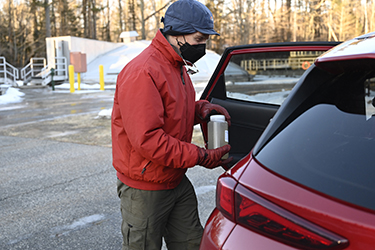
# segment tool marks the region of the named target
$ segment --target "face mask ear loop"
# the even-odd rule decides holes
[[[182,42],[178,41],[177,37],[176,40],[177,43],[181,48],[184,44]],[[183,61],[186,66],[188,66],[188,65],[184,58],[182,56]],[[186,41],[184,37],[185,43]]]
[[[177,43],[181,48],[184,44],[182,42],[178,41],[177,37],[176,40]],[[186,40],[185,41],[186,43]]]
[[[176,40],[177,44],[181,47],[183,44],[179,41],[178,41],[177,37]]]

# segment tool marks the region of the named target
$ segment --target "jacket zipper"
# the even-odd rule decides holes
[[[148,161],[145,165],[142,170],[141,175],[143,175],[146,170],[147,166],[152,162],[150,161]]]
[[[185,85],[185,81],[183,77],[183,66],[181,66],[180,70],[180,74],[182,81],[183,85]]]
[[[183,83],[185,91],[185,96],[186,102],[185,104],[186,108],[185,123],[187,124],[188,115],[189,103],[188,99],[189,99],[188,93],[187,91],[187,87],[185,83],[185,81],[183,76],[184,70],[182,65],[181,67],[181,76]],[[182,137],[182,139],[186,139],[187,135],[185,130],[184,133]]]

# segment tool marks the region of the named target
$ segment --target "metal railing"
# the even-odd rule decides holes
[[[292,58],[278,59],[280,58],[270,59],[256,60],[252,59],[252,60],[241,61],[241,67],[249,71],[256,71],[260,70],[267,71],[265,70],[286,69],[294,69],[292,70],[301,69],[307,69],[304,67],[307,67],[313,64],[315,60],[315,58],[307,57],[305,58]]]
[[[29,63],[24,67],[20,71],[21,79],[25,83],[29,81],[33,78],[39,78],[42,85],[48,85],[51,81],[51,69],[46,63],[46,59],[42,58],[34,57],[36,58],[31,58]],[[10,83],[13,85],[17,85],[16,80],[19,79],[19,70],[10,64],[6,62],[5,57],[0,57],[0,83]],[[64,80],[68,79],[68,70],[67,59],[64,57],[55,57],[54,79]]]
[[[38,78],[39,80],[32,79],[31,81],[37,81],[37,84],[48,85],[51,81],[51,69],[49,65],[46,65],[46,59],[42,58],[31,58],[29,64],[24,67],[21,71],[21,78],[25,81],[31,78]],[[67,59],[64,57],[55,57],[54,79],[64,80],[68,79],[68,70]]]
[[[44,58],[31,58],[29,63],[23,68],[21,70],[21,79],[25,80],[24,81],[29,78],[33,77],[40,73],[46,66],[46,59]]]
[[[65,79],[68,79],[68,70],[67,59],[64,57],[55,57],[55,76],[65,76]]]
[[[55,57],[55,62],[54,77],[55,80],[64,80],[68,79],[68,68],[67,61],[65,57]],[[44,67],[41,72],[40,75],[43,80],[42,81],[42,85],[46,85],[50,83],[52,79],[51,78],[51,67],[50,69],[48,65]]]
[[[3,83],[9,83],[9,81],[12,85],[16,85],[16,81],[19,77],[19,73],[18,69],[13,66],[7,62],[6,61],[5,57],[0,57],[0,84]]]

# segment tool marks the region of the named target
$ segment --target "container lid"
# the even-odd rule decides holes
[[[223,122],[225,122],[225,116],[223,115],[211,115],[210,117],[210,121]]]

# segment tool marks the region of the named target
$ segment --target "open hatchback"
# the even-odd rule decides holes
[[[234,157],[233,166],[218,178],[216,193],[216,207],[207,222],[201,244],[201,250],[219,249],[248,250],[276,249],[280,250],[305,249],[350,249],[355,250],[374,249],[375,243],[375,51],[375,33],[371,33],[340,44],[328,42],[260,44],[233,47],[226,49],[216,69],[201,98],[225,107],[231,116],[231,126],[229,130],[230,155]],[[201,128],[207,141],[206,125]]]

